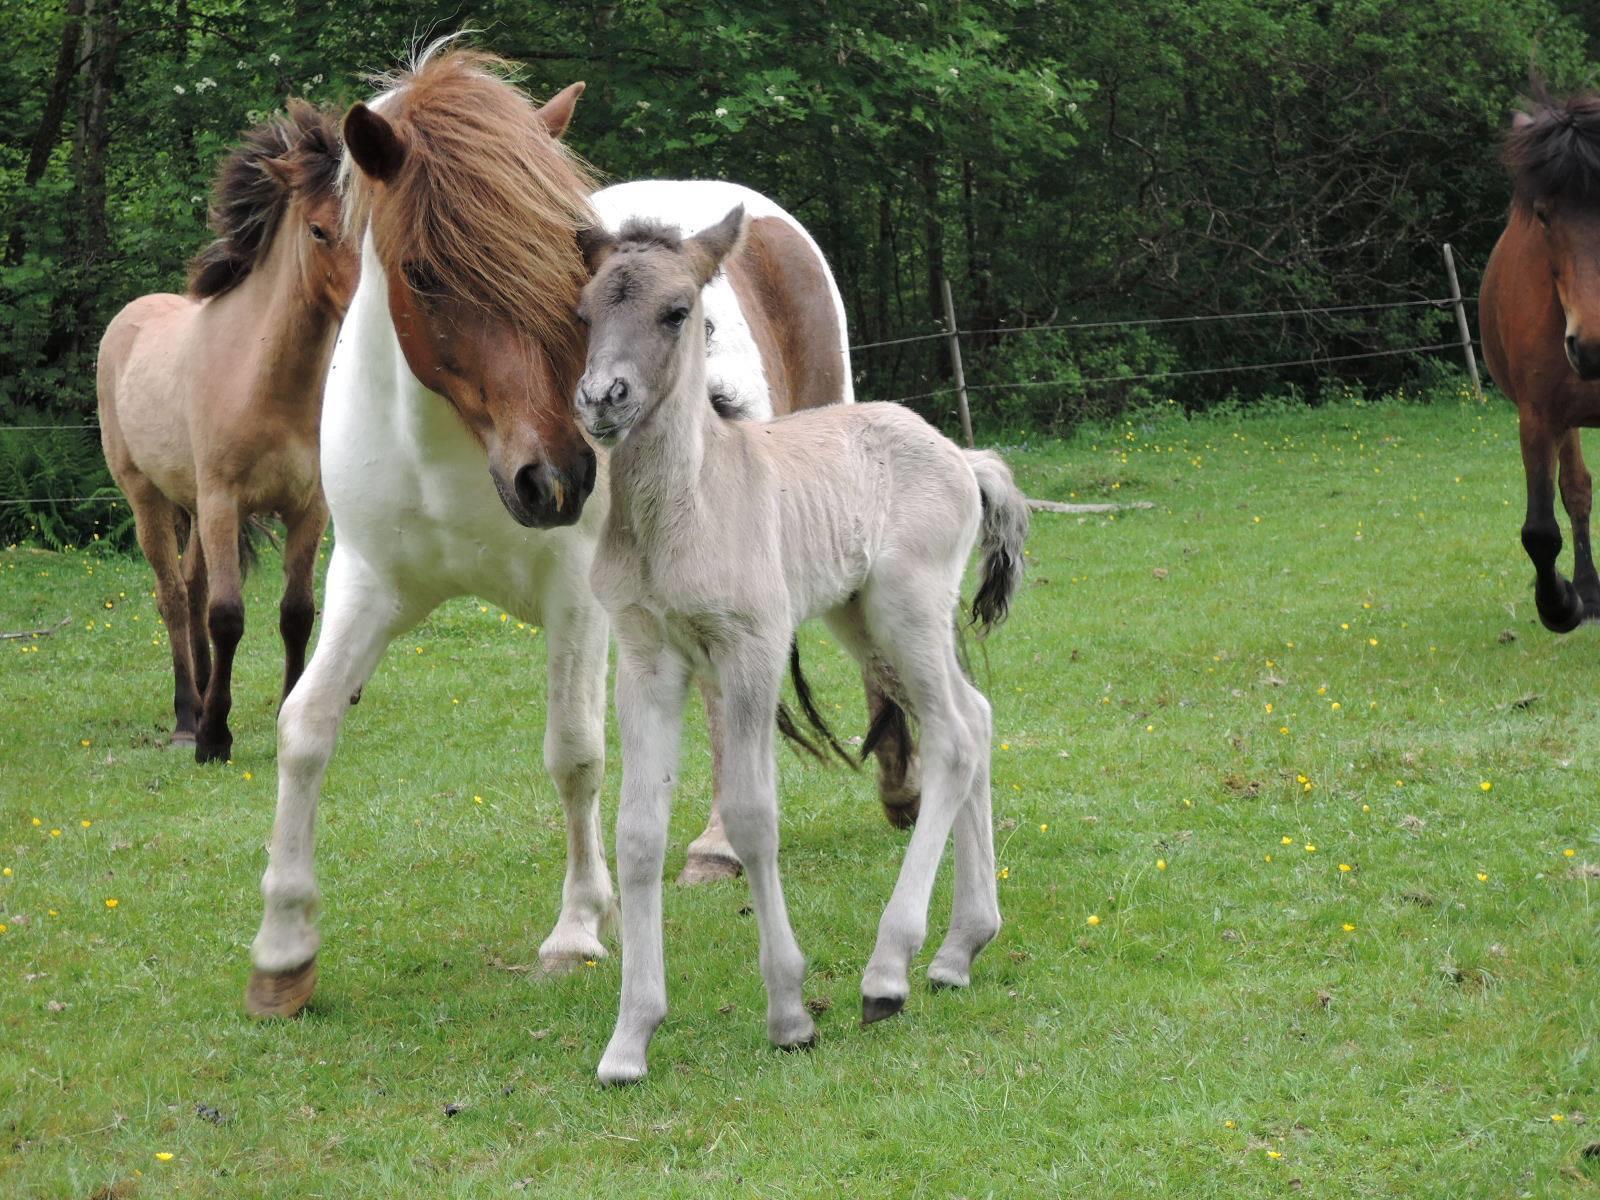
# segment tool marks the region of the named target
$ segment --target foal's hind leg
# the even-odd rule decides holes
[[[915,825],[920,806],[920,771],[915,752],[915,746],[905,714],[883,690],[869,669],[863,668],[863,679],[867,700],[869,728],[877,728],[882,721],[886,728],[873,750],[878,766],[878,790],[885,817],[894,828],[905,829]]]
[[[175,728],[171,744],[175,746],[192,746],[195,742],[201,699],[195,683],[190,639],[188,598],[178,555],[176,532],[177,508],[149,482],[141,477],[121,481],[134,513],[138,540],[156,575],[158,609],[166,627],[173,662]]]
[[[1584,618],[1591,621],[1600,620],[1600,577],[1593,560],[1590,537],[1590,518],[1592,499],[1592,478],[1583,459],[1579,428],[1567,430],[1559,444],[1559,484],[1563,503],[1572,525],[1574,548],[1574,583],[1584,604]]]
[[[285,588],[280,606],[280,633],[285,647],[285,669],[282,698],[286,700],[304,670],[306,650],[315,618],[314,579],[317,554],[328,519],[327,506],[319,494],[306,508],[289,521],[284,550]]]
[[[207,616],[207,628],[215,648],[216,661],[206,691],[196,745],[196,760],[201,763],[229,759],[232,747],[232,735],[227,722],[232,703],[231,678],[236,649],[242,637],[245,620],[238,539],[241,515],[232,499],[218,490],[200,497],[197,518],[210,581],[210,601]]]
[[[725,728],[720,699],[714,686],[702,681],[701,688],[712,760],[713,798],[707,827],[688,847],[685,865],[678,878],[679,885],[692,885],[737,878],[741,871],[741,863],[727,836],[722,815],[726,804],[727,766],[724,748]]]
[[[964,702],[969,726],[975,741],[974,770],[969,796],[961,808],[954,825],[955,877],[949,930],[927,972],[931,983],[942,986],[965,987],[970,981],[971,964],[976,956],[998,933],[1001,925],[995,870],[990,765],[992,741],[992,717],[988,701],[964,678],[957,661],[951,667],[958,695]]]

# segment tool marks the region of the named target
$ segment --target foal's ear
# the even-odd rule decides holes
[[[406,153],[405,141],[391,122],[362,103],[357,103],[348,112],[343,123],[343,137],[347,150],[362,172],[381,182],[390,182],[398,175]]]
[[[590,276],[595,275],[616,245],[616,238],[602,226],[594,225],[579,230],[577,234],[578,246]]]
[[[537,114],[552,138],[560,139],[568,127],[578,100],[584,92],[586,86],[583,81],[577,81],[565,88],[536,110]]]
[[[747,223],[744,206],[740,203],[718,223],[702,231],[684,243],[684,251],[689,256],[698,284],[703,287],[716,273],[726,258],[737,250],[744,237]]]

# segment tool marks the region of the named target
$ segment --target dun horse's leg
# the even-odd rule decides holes
[[[314,987],[319,936],[314,921],[319,898],[314,869],[315,821],[320,788],[344,716],[392,640],[420,619],[424,606],[406,603],[397,591],[342,547],[336,547],[329,571],[323,633],[308,669],[284,703],[278,717],[278,800],[267,869],[262,879],[263,919],[251,949],[253,969],[246,997],[246,1008],[253,1016],[293,1016],[306,1004]]]
[[[907,829],[915,825],[920,805],[920,774],[910,730],[902,711],[878,743],[874,752],[878,765],[878,782],[879,796],[887,821],[896,828]],[[863,668],[863,680],[866,692],[869,728],[876,725],[892,702],[875,681],[870,670]]]
[[[988,751],[968,721],[958,697],[965,680],[951,671],[954,661],[949,612],[940,597],[942,586],[908,571],[891,589],[880,584],[867,594],[867,628],[881,656],[891,663],[920,722],[922,733],[922,800],[919,818],[907,848],[900,875],[880,923],[876,946],[862,978],[863,1023],[870,1023],[898,1013],[909,994],[909,964],[926,937],[928,908],[938,866],[957,816],[972,796],[979,761]]]
[[[196,745],[196,760],[202,763],[229,759],[233,737],[227,723],[232,704],[231,677],[236,650],[243,633],[245,621],[239,548],[240,512],[226,495],[215,493],[201,498],[197,517],[210,583],[207,628],[215,649],[216,658],[205,696]]]
[[[157,605],[168,635],[174,670],[174,696],[175,730],[170,744],[185,747],[194,745],[200,709],[200,694],[195,683],[189,631],[189,603],[178,553],[176,533],[177,508],[148,481],[125,480],[123,485],[135,517],[138,541],[157,578]]]
[[[677,769],[683,705],[688,683],[688,666],[658,643],[651,646],[652,634],[620,629],[616,698],[623,757],[623,781],[617,821],[617,864],[622,903],[622,986],[617,1024],[597,1070],[601,1083],[622,1084],[637,1081],[646,1075],[648,1043],[667,1012],[662,921],[662,874],[668,831],[672,788]]]
[[[601,831],[599,796],[604,774],[608,628],[605,615],[589,594],[586,571],[576,576],[576,590],[565,573],[551,583],[557,595],[547,598],[544,606],[548,653],[548,680],[544,761],[562,802],[567,830],[568,856],[558,923],[539,949],[541,962],[548,971],[571,968],[606,955],[602,940],[617,911]]]
[[[1583,603],[1575,587],[1562,577],[1556,565],[1562,544],[1561,532],[1554,513],[1554,493],[1555,441],[1550,431],[1524,413],[1520,432],[1527,487],[1527,510],[1521,536],[1524,547],[1535,568],[1535,599],[1541,622],[1553,632],[1564,633],[1576,627],[1583,618]]]
[[[287,698],[304,670],[306,650],[315,618],[314,582],[317,554],[328,519],[327,507],[320,497],[289,523],[284,550],[285,588],[280,606],[280,633],[285,647],[285,671],[282,698]]]
[[[701,687],[712,759],[713,796],[710,817],[706,829],[688,847],[685,865],[678,879],[680,885],[690,885],[736,878],[741,872],[740,860],[729,841],[724,826],[722,814],[726,801],[726,762],[722,746],[722,712],[715,688],[702,680]]]
[[[988,701],[962,676],[958,663],[951,662],[953,676],[960,684],[955,690],[964,700],[968,724],[976,744],[974,775],[969,796],[954,824],[955,876],[950,927],[927,973],[934,985],[967,987],[974,958],[998,933],[1001,923],[996,884],[989,754],[992,744],[992,717]]]
[[[787,637],[778,636],[767,649],[772,654],[764,660],[760,644],[734,647],[717,663],[724,714],[724,760],[728,779],[723,814],[729,838],[747,871],[760,937],[759,962],[768,995],[767,1029],[770,1041],[779,1048],[794,1049],[814,1043],[815,1027],[801,996],[806,964],[789,922],[778,867],[778,807],[774,745],[774,722]]]
[[[209,638],[206,627],[209,593],[209,584],[205,564],[204,552],[197,521],[192,520],[183,559],[184,578],[188,597],[188,627],[194,665],[195,685],[200,696],[204,695],[209,686],[212,664]]]
[[[1563,503],[1572,525],[1574,544],[1574,584],[1584,604],[1584,618],[1591,621],[1600,619],[1600,578],[1593,559],[1590,538],[1590,517],[1592,501],[1592,479],[1583,457],[1579,429],[1573,427],[1564,435],[1559,444],[1559,485]]]

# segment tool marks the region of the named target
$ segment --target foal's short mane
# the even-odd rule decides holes
[[[224,294],[244,280],[272,239],[289,199],[289,189],[261,164],[265,159],[288,159],[298,166],[301,186],[314,198],[333,193],[341,155],[337,111],[290,99],[285,117],[276,117],[247,133],[239,145],[226,156],[215,180],[208,222],[217,238],[194,257],[189,266],[189,293],[201,299]]]
[[[649,248],[659,248],[674,252],[681,251],[683,243],[682,234],[678,227],[648,217],[633,217],[624,222],[617,236],[617,248],[633,247],[642,249]]]
[[[409,70],[377,80],[389,91],[371,106],[394,124],[405,145],[404,162],[394,180],[378,186],[357,170],[344,171],[347,231],[364,231],[372,217],[375,188],[384,188],[384,205],[373,230],[379,256],[388,268],[418,269],[454,299],[477,303],[521,326],[560,358],[581,355],[572,311],[586,277],[576,233],[597,223],[588,199],[596,185],[588,167],[548,133],[529,97],[505,79],[512,66],[496,56],[472,50],[447,50],[438,42],[420,55]]]
[[[1600,202],[1600,95],[1588,91],[1560,100],[1552,98],[1540,80],[1532,82],[1532,99],[1525,112],[1526,119],[1516,124],[1507,137],[1502,155],[1512,173],[1517,203],[1525,208],[1542,199],[1568,199],[1582,203]]]

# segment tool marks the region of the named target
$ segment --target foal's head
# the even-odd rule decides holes
[[[231,290],[256,269],[279,234],[290,240],[294,277],[306,298],[337,319],[343,316],[357,284],[359,257],[354,241],[344,236],[336,181],[341,154],[336,113],[291,99],[286,114],[251,130],[225,159],[215,182],[209,220],[217,239],[196,256],[190,267],[190,290],[197,298],[208,298]]]
[[[345,118],[345,141],[355,167],[347,191],[348,216],[355,227],[368,224],[386,283],[388,308],[405,360],[418,381],[447,400],[487,453],[489,470],[505,508],[523,526],[552,527],[576,523],[595,481],[596,460],[566,402],[582,364],[582,340],[571,314],[585,275],[576,234],[594,220],[587,199],[594,186],[586,170],[558,144],[583,85],[574,84],[540,108],[502,78],[508,64],[488,55],[460,50],[427,54],[375,105],[356,104]]]
[[[604,446],[617,445],[640,420],[673,394],[693,357],[705,354],[705,325],[701,309],[701,292],[744,235],[745,213],[741,204],[717,224],[686,240],[676,230],[651,222],[629,221],[615,237],[598,228],[587,231],[581,237],[585,258],[594,276],[583,290],[577,313],[589,330],[587,364],[577,392],[577,411],[588,433]],[[704,404],[704,385],[696,388],[695,401]]]
[[[1541,227],[1553,280],[1566,318],[1565,347],[1570,366],[1585,380],[1600,379],[1600,96],[1585,93],[1562,101],[1554,100],[1536,83],[1530,111],[1515,113],[1504,154],[1513,175],[1517,208],[1535,219]]]

